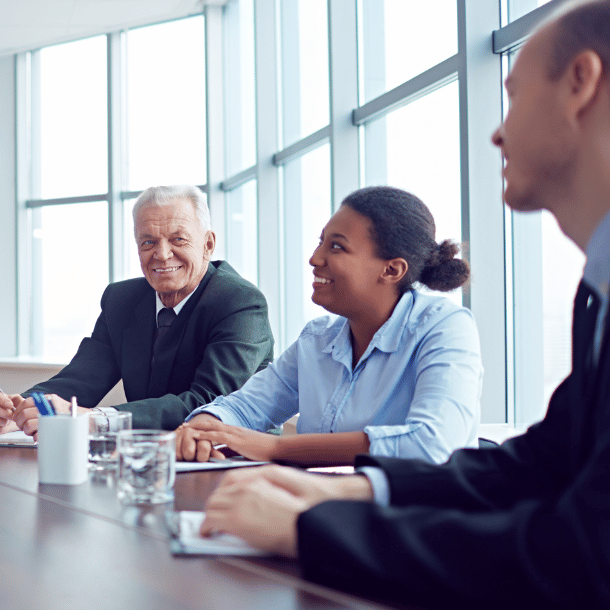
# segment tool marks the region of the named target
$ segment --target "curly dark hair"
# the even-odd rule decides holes
[[[408,271],[398,286],[400,294],[410,290],[416,282],[438,291],[450,291],[462,286],[469,278],[470,272],[468,262],[455,258],[461,248],[455,243],[447,239],[438,245],[435,240],[436,227],[432,214],[425,204],[414,195],[400,189],[386,186],[376,186],[357,190],[346,197],[342,203],[367,218],[371,221],[371,237],[376,246],[378,256],[383,259],[404,258],[408,264]]]

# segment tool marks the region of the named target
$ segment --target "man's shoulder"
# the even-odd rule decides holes
[[[261,291],[253,284],[244,278],[227,262],[223,261],[212,261],[210,264],[214,269],[211,279],[202,296],[204,298],[214,295],[214,298],[233,298],[240,297],[246,299],[262,300],[266,304],[265,298]]]
[[[155,292],[144,276],[120,281],[109,284],[105,290],[101,300],[104,305],[111,305],[116,302],[120,302],[123,307],[136,304],[149,294]]]

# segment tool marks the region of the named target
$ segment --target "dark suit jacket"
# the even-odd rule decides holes
[[[607,332],[596,372],[587,374],[579,364],[578,346],[583,340],[575,333],[574,371],[555,391],[544,420],[498,448],[458,450],[445,465],[435,466],[416,461],[358,456],[357,465],[378,465],[388,475],[392,505],[386,509],[370,503],[336,501],[324,503],[301,515],[298,522],[299,553],[307,578],[356,592],[434,607],[453,608],[610,608],[610,348]]]
[[[267,365],[273,357],[273,339],[268,319],[266,300],[259,290],[240,276],[226,261],[211,262],[200,285],[186,303],[163,339],[152,371],[151,362],[155,327],[155,292],[144,277],[110,284],[102,296],[101,304],[102,310],[91,337],[83,339],[74,358],[58,375],[28,390],[55,393],[68,400],[74,395],[82,407],[94,407],[122,377],[128,403],[116,407],[133,413],[133,427],[174,430],[197,407],[240,388],[250,376]]]

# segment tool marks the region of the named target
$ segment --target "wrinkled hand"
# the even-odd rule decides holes
[[[8,425],[12,422],[12,418],[14,410],[14,406],[12,401],[10,397],[4,393],[0,392],[0,432],[6,432],[10,430],[2,430]]]
[[[206,517],[201,529],[201,535],[208,536],[217,532],[224,532],[239,536],[252,545],[267,551],[293,557],[297,556],[297,541],[296,522],[300,514],[315,505],[330,499],[351,499],[372,500],[372,491],[367,479],[361,475],[332,477],[307,473],[291,468],[270,465],[262,467],[229,472],[223,479],[206,504]]]
[[[241,455],[252,460],[269,461],[274,458],[279,440],[277,436],[254,431],[244,428],[225,424],[215,417],[208,414],[200,414],[182,426],[182,431],[180,440],[182,458],[177,457],[191,462],[196,454],[197,461],[206,461],[211,457],[216,457],[213,452],[206,455],[207,447],[224,444],[230,449]]]
[[[19,428],[24,431],[27,435],[33,436],[37,441],[38,423],[38,419],[39,413],[31,396],[24,400],[20,395],[11,396],[15,409],[13,419]],[[55,409],[56,413],[70,413],[71,407],[71,403],[54,394],[46,395]],[[78,407],[77,413],[87,413],[89,409],[82,407]]]

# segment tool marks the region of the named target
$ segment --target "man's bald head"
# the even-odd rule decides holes
[[[552,38],[548,58],[549,77],[554,80],[560,78],[573,58],[583,50],[592,50],[599,56],[602,62],[604,78],[610,74],[610,1],[602,0],[585,4],[570,11],[561,16],[548,27],[552,29]]]

